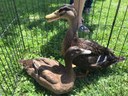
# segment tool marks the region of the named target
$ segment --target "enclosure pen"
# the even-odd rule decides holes
[[[29,76],[27,74],[22,68],[19,63],[19,60],[24,59],[29,59],[41,57],[45,57],[55,59],[61,63],[64,64],[63,56],[61,56],[61,46],[65,33],[68,28],[68,25],[66,21],[61,21],[61,20],[51,23],[47,23],[44,18],[46,15],[52,12],[64,4],[69,2],[69,0],[0,0],[0,96],[37,96],[54,95],[49,91],[44,89]],[[70,92],[65,95],[86,96],[127,96],[128,92],[128,64],[127,66],[128,60],[128,4],[127,0],[94,0],[91,9],[90,14],[85,14],[83,11],[84,24],[89,28],[91,32],[87,34],[79,32],[79,37],[87,39],[93,40],[106,47],[112,49],[117,56],[125,56],[126,60],[125,61],[112,66],[105,70],[97,71],[93,73],[90,73],[86,78],[76,79],[74,89]]]

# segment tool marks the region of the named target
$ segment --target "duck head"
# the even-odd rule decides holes
[[[77,46],[73,46],[68,49],[67,50],[65,56],[64,54],[65,65],[66,71],[69,76],[71,72],[71,75],[73,71],[72,67],[72,63],[73,59],[76,59],[74,58],[82,54],[91,54],[91,51],[89,50],[85,50],[87,49],[80,48]]]
[[[74,19],[77,15],[77,13],[75,9],[72,5],[67,4],[61,7],[57,10],[52,13],[45,16],[46,20],[49,22],[50,22],[60,19],[67,19],[65,20]]]
[[[61,7],[57,10],[53,12],[50,14],[46,15],[46,17],[45,17],[48,22],[50,22],[61,19],[66,19],[68,22],[68,26],[69,24],[68,31],[67,29],[66,34],[64,38],[62,46],[63,46],[62,49],[61,53],[64,57],[64,53],[65,54],[67,49],[71,46],[71,43],[74,37],[77,37],[77,31],[78,27],[77,18],[77,13],[74,7],[74,6],[67,4]]]
[[[89,50],[85,50],[87,49],[80,48],[77,46],[73,46],[69,48],[66,52],[65,56],[64,57],[68,59],[72,60],[76,57],[83,54],[88,55],[86,54],[91,54],[91,51]]]

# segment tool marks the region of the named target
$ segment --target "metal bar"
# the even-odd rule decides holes
[[[10,41],[11,39],[13,43],[14,44],[9,45],[11,44],[7,42],[8,46],[9,44],[8,48],[11,50],[12,49],[14,53],[19,53],[18,52],[16,48],[16,44],[14,42],[17,40],[14,41],[13,39],[9,38],[9,40],[8,39],[8,37],[10,37],[9,35],[6,39],[8,41]],[[13,29],[10,29],[12,27],[10,26],[14,24],[12,24],[11,23],[9,27],[5,29],[3,33],[6,33],[7,30],[7,33],[9,29],[11,30]],[[15,54],[18,55],[14,58],[12,59],[17,59],[17,56],[19,55]],[[2,39],[0,40],[4,41]],[[10,53],[10,54],[14,54],[12,53]],[[0,37],[3,38],[1,36]],[[5,44],[4,46],[6,46]],[[3,34],[2,33],[2,35],[3,35]],[[15,51],[16,51],[17,52],[15,52]],[[10,58],[10,60],[11,60],[11,59]],[[9,54],[9,53],[8,53],[8,54]]]
[[[5,59],[4,59],[8,67],[9,71],[11,74],[13,78],[15,78],[14,75],[13,71],[12,73],[12,68],[9,64],[8,59],[7,61],[8,56],[7,58],[4,52],[2,46],[1,48],[2,52]],[[10,82],[12,82],[10,77],[9,78],[9,73],[8,75]],[[1,62],[3,62],[1,58],[0,57]],[[6,49],[6,51],[7,51],[7,50]],[[8,55],[9,55],[9,54],[8,53]],[[14,84],[15,84],[16,83],[14,83]],[[13,84],[13,83],[12,83],[12,84]]]
[[[23,42],[22,41],[23,45],[24,49],[25,49],[25,45],[23,35],[22,30],[20,24],[21,26],[20,21],[18,14],[17,8],[15,2],[15,0],[12,0],[13,2],[14,7],[17,19],[18,25],[20,30],[21,36],[21,38]]]
[[[109,37],[107,45],[107,49],[108,48],[112,34],[116,20],[116,16],[117,17],[120,6],[121,0],[119,0],[116,11],[112,25]]]
[[[13,18],[13,20],[11,20],[11,22],[10,21],[8,21],[9,19],[5,20],[8,21],[9,24],[7,25],[7,27],[5,28],[5,30],[3,29],[3,33],[1,34],[0,39],[3,36],[4,37],[4,34],[6,34],[6,32],[8,32],[8,31],[10,29],[10,30],[14,30],[15,28],[11,28],[12,25],[15,25],[13,24],[16,21],[16,18],[12,14],[15,14],[10,12],[12,12],[12,7],[11,6],[12,4],[11,4],[11,1],[8,2],[7,3],[5,2],[5,6],[2,7],[7,10],[6,11],[9,11],[5,13],[8,13],[9,12],[10,15],[7,15],[8,17],[7,18]],[[15,41],[17,40],[14,37]],[[6,24],[4,24],[5,26]],[[3,25],[3,24],[0,24]],[[11,11],[10,10],[11,9]],[[4,17],[4,15],[3,16]],[[5,8],[4,7],[5,7]],[[9,8],[8,8],[9,7]],[[10,17],[9,17],[10,16]],[[9,36],[8,36],[9,37]],[[10,39],[11,40],[11,39]],[[8,43],[9,44],[9,43]],[[14,45],[15,45],[15,44]],[[15,47],[16,48],[16,47]],[[14,49],[13,49],[14,50]],[[17,57],[17,56],[16,57]]]
[[[37,7],[36,12],[37,12],[39,16],[38,20],[39,18],[38,23],[40,19],[41,19],[40,16],[39,4],[38,0],[37,0],[36,5]],[[37,31],[35,36],[36,36],[36,44],[39,45],[38,35],[37,34],[38,34]],[[37,50],[39,51],[39,46]]]
[[[34,21],[35,23],[35,18],[34,14],[35,10],[34,9],[34,5],[35,5],[33,0],[32,1],[31,3],[32,7],[32,12],[34,17]],[[32,45],[33,49],[35,44],[34,43],[33,35],[31,31],[31,39],[32,37],[31,41],[32,39],[32,43],[33,47]],[[33,51],[33,50],[32,49],[32,51]]]
[[[9,87],[7,80],[6,81],[5,77],[1,71],[0,72],[0,73],[3,79],[3,83],[4,81],[7,87],[7,90],[3,88],[5,87],[2,86],[2,84],[0,84],[3,91],[5,95],[6,96],[8,95],[6,94],[8,89],[11,93],[12,95],[11,87]],[[5,92],[5,90],[6,90],[6,91]]]
[[[6,92],[4,88],[0,82],[1,89],[3,90],[0,90],[0,91],[4,91],[3,92],[3,93],[2,92],[0,92],[0,95],[2,96],[2,95],[4,93],[4,95],[7,96]],[[1,82],[2,82],[2,81],[1,80]]]
[[[10,71],[9,72],[11,72],[12,75],[12,70],[10,69],[11,67],[9,66],[9,64],[7,60],[8,57],[6,57],[6,55],[4,54],[3,48],[1,47],[1,50],[2,50],[3,56],[4,56],[6,64],[7,63],[7,65]],[[9,80],[11,80],[8,73]],[[7,18],[6,21],[9,22]],[[8,28],[9,28],[9,25]],[[2,61],[2,58],[1,61]],[[5,8],[6,9],[6,8]],[[5,11],[5,10],[4,11]],[[5,23],[5,22],[4,22]],[[1,24],[2,25],[2,24]],[[6,24],[5,24],[6,25]],[[8,54],[9,55],[9,54]],[[12,77],[13,77],[13,76]]]
[[[96,1],[97,0],[94,0],[94,4],[92,10],[93,8],[92,13],[91,25],[92,27],[94,16],[94,12]]]
[[[99,24],[100,26],[99,22],[100,23],[102,11],[103,7],[104,1],[100,1],[102,2],[100,10],[100,13],[98,21],[98,26],[96,34],[96,41],[98,36],[97,35],[99,28]]]
[[[3,76],[1,77],[5,80],[3,80],[7,86],[7,88],[11,93],[11,90],[8,84],[10,84],[6,82],[8,81],[6,80],[4,75],[3,75],[1,71],[0,70],[0,74]],[[10,77],[9,72],[8,74],[9,71],[4,68],[5,71],[11,84],[13,85],[13,84]],[[1,63],[4,67],[4,64],[1,58],[0,59]]]
[[[9,44],[9,46],[8,49],[5,47],[6,50],[8,50],[7,53],[8,54],[8,57],[11,63],[13,63],[12,61],[17,62],[18,58],[17,58],[17,55],[15,51],[16,48],[16,46],[13,46],[13,44],[11,45]],[[19,69],[21,67],[17,66],[17,68],[16,68],[16,66],[15,66],[12,64],[12,67],[14,69],[14,73],[16,73],[18,71],[17,69]],[[16,58],[10,57],[10,55],[13,56],[13,53],[15,56],[14,56]],[[8,51],[10,51],[9,53]],[[12,41],[15,42],[15,41]],[[8,40],[8,39],[7,39]],[[9,50],[8,49],[9,49]],[[17,65],[18,65],[18,64]],[[17,71],[16,70],[17,70]]]
[[[7,0],[6,8],[7,8],[9,14],[7,15],[10,15],[10,18],[15,18],[14,14],[13,13],[13,9],[12,11],[13,7],[11,3],[11,0],[7,1],[9,0]]]
[[[45,9],[47,5],[46,4],[46,0],[44,0],[44,7]],[[48,29],[48,25],[47,27],[45,22],[45,25],[44,25],[46,29],[45,31],[49,30]],[[45,41],[43,40],[45,39],[42,39],[43,45]],[[43,52],[46,52],[46,48],[42,49],[45,51]],[[48,14],[46,13],[45,11],[44,15]],[[46,31],[46,36],[48,34]],[[46,39],[47,40],[46,43],[48,43],[48,40]],[[42,36],[43,38],[43,33]],[[47,54],[42,54],[45,55]]]
[[[53,27],[54,25],[52,23],[51,29],[52,27],[52,30],[51,30],[54,37],[57,33],[53,31]],[[54,49],[53,52],[55,55],[55,51],[57,48],[56,49],[55,45],[53,47],[55,50]],[[59,28],[58,30],[60,33],[61,29],[61,28]],[[53,4],[53,1],[51,0],[50,3]],[[57,0],[58,4],[60,4],[59,1],[58,2]],[[55,39],[54,40],[53,38],[54,42],[56,42]],[[59,20],[58,25],[59,25],[59,21],[60,22]],[[59,27],[60,27],[61,26],[59,26]]]
[[[120,51],[119,56],[121,56],[122,51],[126,42],[128,35],[128,30],[127,33],[125,37],[125,39],[122,45],[122,47]]]
[[[10,47],[8,47],[8,49],[6,47],[4,47],[5,48],[5,50],[8,50],[8,51],[6,51],[7,53],[6,53],[8,55],[8,58],[11,64],[12,63],[12,59],[14,61],[16,60],[14,58],[11,58],[11,56],[10,56],[12,53],[11,52],[12,50],[10,49]],[[16,73],[16,70],[17,68],[14,67],[14,65],[12,64],[12,68],[13,68],[13,73]],[[8,51],[10,51],[9,53]],[[9,49],[9,50],[8,49]],[[6,59],[7,59],[7,58]]]
[[[27,1],[29,0],[25,0],[24,4],[25,2],[25,8],[27,12],[28,17],[28,19],[30,14],[29,13],[28,4],[27,6],[28,2]],[[27,45],[29,53],[30,52],[30,48],[28,40],[30,39],[28,37],[26,32],[27,41]],[[30,20],[28,21],[29,23],[30,25]],[[25,26],[25,23],[24,24]],[[25,40],[25,37],[24,38]]]
[[[128,30],[126,36],[125,34],[125,39],[122,46],[121,50],[119,54],[120,57],[121,54],[123,49],[127,39],[128,35]],[[126,16],[126,14],[128,10],[128,4],[125,12],[125,14]],[[125,17],[124,15],[124,19]]]
[[[18,32],[16,33],[20,34],[20,31],[15,29],[18,28],[16,24],[12,24],[12,27],[9,29],[14,30],[16,31],[14,32]],[[15,45],[15,49],[17,52],[18,53],[21,51],[19,50],[23,50],[19,47],[17,49],[17,45],[18,46],[20,46],[20,42],[18,42],[13,45]],[[13,4],[12,0],[10,1],[12,2],[10,2],[12,7],[13,7],[13,12],[12,10],[13,13],[12,14],[16,14],[15,13],[15,8],[16,7],[12,6]],[[16,58],[17,57],[19,57],[21,56],[17,54]],[[15,39],[14,37],[14,41],[17,41],[16,37]],[[15,17],[15,15],[14,15],[14,19]],[[17,17],[16,20],[17,22]],[[15,22],[14,21],[14,23],[15,23]],[[15,51],[14,50],[14,52],[15,52]]]
[[[12,24],[15,21],[15,19],[13,19],[10,24],[9,23],[5,30],[3,29],[3,33],[0,35],[0,38],[4,37],[4,34],[6,34],[6,32],[8,32],[8,29],[10,29],[11,25],[14,25]],[[11,55],[8,52],[9,56]],[[8,17],[8,18],[11,18],[11,17]],[[8,19],[7,20],[9,22]],[[9,35],[8,37],[10,37]],[[7,4],[6,7],[7,7]],[[2,26],[2,23],[1,23]],[[10,41],[11,39],[9,40]],[[11,48],[12,46],[10,47]],[[9,45],[9,43],[8,44]],[[11,60],[10,58],[9,58]],[[7,9],[8,9],[8,8]],[[11,13],[10,13],[11,14]],[[13,17],[12,17],[13,18]],[[1,39],[2,40],[2,39]],[[6,40],[7,40],[7,39]],[[4,46],[5,46],[5,45]],[[8,47],[9,48],[9,47]],[[13,50],[14,50],[14,49]],[[14,59],[14,58],[13,58]]]
[[[0,14],[4,15],[1,17],[6,20],[0,23],[2,23],[2,28],[5,29],[8,23],[11,23],[7,20],[9,20],[9,16],[8,18],[9,14],[8,16],[5,14],[3,13],[8,13],[7,5],[6,4],[6,0],[3,5],[2,3],[2,8],[4,12]],[[9,12],[10,12],[10,11],[9,10]],[[4,23],[4,24],[3,25],[3,23]]]
[[[118,32],[118,34],[114,48],[115,51],[115,49],[119,38],[122,28],[122,27],[124,23],[127,11],[128,7],[128,5],[126,9],[126,10],[124,14],[124,15],[120,28]]]
[[[111,6],[112,0],[110,0],[110,1],[107,13],[105,24],[104,28],[105,28],[104,32],[103,30],[102,40],[101,44],[102,44],[104,39],[104,34],[106,30],[106,27],[107,25],[108,27],[107,23],[109,15],[110,10],[109,12]],[[110,26],[111,26],[111,25],[110,24]]]

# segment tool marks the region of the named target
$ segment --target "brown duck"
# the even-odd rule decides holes
[[[48,22],[50,22],[60,19],[65,19],[67,20],[69,24],[69,28],[67,32],[66,33],[63,43],[62,50],[62,55],[64,55],[67,49],[71,46],[77,46],[81,48],[90,50],[91,52],[91,54],[87,55],[81,55],[77,57],[73,60],[73,64],[74,64],[82,70],[80,71],[87,72],[90,70],[93,70],[101,68],[106,68],[112,64],[116,63],[120,61],[123,61],[124,59],[124,57],[119,57],[115,56],[111,50],[98,44],[97,42],[89,40],[86,40],[82,38],[78,38],[77,33],[77,14],[74,7],[71,5],[65,5],[63,6],[57,10],[50,14],[45,17],[46,18]]]
[[[53,92],[56,94],[61,94],[69,92],[73,87],[75,79],[75,75],[73,70],[72,67],[72,61],[73,59],[81,54],[90,54],[91,52],[91,51],[80,48],[76,47],[78,46],[72,46],[74,47],[70,47],[66,52],[64,58],[65,62],[65,66],[64,66],[58,62],[54,60],[47,58],[41,58],[25,60],[20,60],[20,62],[23,66],[24,68],[30,76],[34,78],[40,85]]]

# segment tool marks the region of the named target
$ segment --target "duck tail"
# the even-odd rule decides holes
[[[34,67],[33,66],[33,60],[31,59],[27,59],[29,60],[19,60],[19,62],[24,68],[25,69]]]
[[[123,61],[126,60],[126,58],[122,56],[118,57],[117,56],[118,60],[116,61],[121,62]]]

